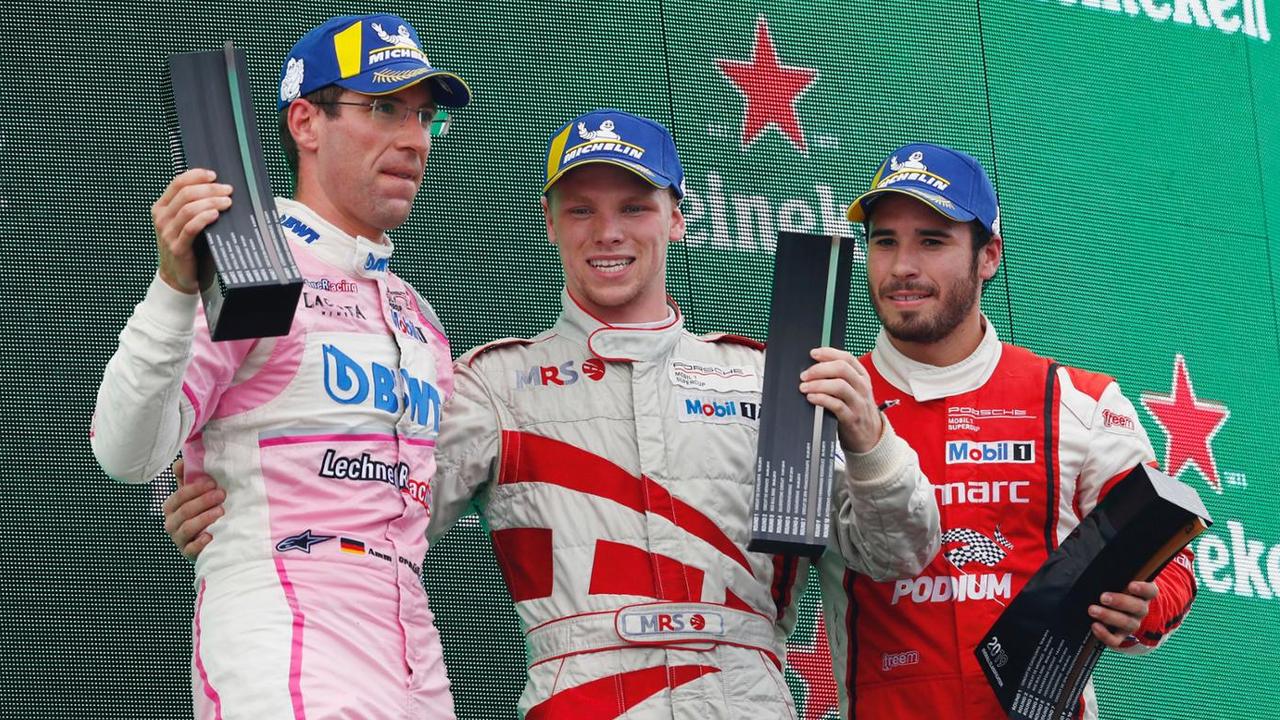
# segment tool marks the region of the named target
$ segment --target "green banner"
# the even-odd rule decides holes
[[[1280,2],[1276,0],[867,0],[839,3],[559,2],[462,0],[428,6],[396,0],[380,7],[415,24],[434,63],[466,76],[476,98],[434,146],[415,213],[399,232],[393,267],[432,300],[458,352],[499,337],[532,335],[549,325],[558,310],[561,272],[538,208],[545,140],[563,121],[590,108],[614,106],[651,116],[673,128],[687,170],[689,235],[670,254],[670,288],[696,330],[765,334],[775,235],[781,230],[861,235],[843,214],[888,151],[913,139],[949,144],[975,155],[989,169],[1000,193],[1006,258],[983,303],[1001,336],[1060,361],[1112,374],[1136,406],[1163,468],[1200,492],[1217,522],[1194,546],[1199,595],[1184,625],[1156,652],[1136,659],[1108,652],[1096,673],[1103,718],[1264,718],[1280,703],[1280,490],[1270,453],[1280,426],[1280,324],[1277,320],[1280,210]],[[6,706],[22,717],[183,717],[189,713],[191,571],[162,533],[158,509],[171,483],[124,488],[103,477],[86,443],[96,385],[121,327],[155,270],[148,208],[170,177],[158,90],[167,54],[218,48],[228,38],[245,49],[276,191],[288,194],[288,173],[272,133],[280,63],[294,39],[331,15],[373,8],[325,0],[303,7],[277,0],[239,6],[121,0],[107,11],[93,2],[14,8],[6,19],[3,220],[5,412],[0,413],[5,637],[0,669]],[[520,630],[482,529],[472,517],[431,552],[425,576],[444,641],[460,717],[511,717],[524,674]],[[835,716],[834,688],[814,582],[791,646],[788,678],[804,720]],[[851,351],[867,351],[876,331],[859,258],[851,302]]]

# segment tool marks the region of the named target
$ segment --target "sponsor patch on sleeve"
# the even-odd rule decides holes
[[[1134,417],[1126,413],[1120,412],[1116,412],[1110,409],[1104,409],[1101,414],[1103,429],[1111,432],[1125,434],[1133,434],[1136,429],[1136,421]]]

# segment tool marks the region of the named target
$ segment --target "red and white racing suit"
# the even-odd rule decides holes
[[[209,528],[214,538],[196,561],[197,595],[193,628],[193,690],[198,718],[452,718],[453,709],[439,643],[420,578],[430,506],[435,446],[443,405],[453,386],[449,345],[430,306],[387,268],[392,245],[346,235],[297,202],[279,198],[278,207],[305,284],[288,336],[212,343],[197,297],[176,292],[157,277],[121,334],[119,349],[108,364],[98,398],[91,444],[106,473],[125,482],[146,482],[167,466],[182,445],[188,482],[209,475],[226,491],[225,514]]]
[[[785,648],[807,573],[807,560],[747,552],[764,353],[756,342],[725,335],[698,337],[685,332],[677,307],[666,323],[642,328],[608,326],[587,314],[565,293],[563,314],[552,329],[530,340],[503,340],[463,355],[455,368],[455,394],[444,414],[431,534],[439,534],[475,503],[490,526],[495,553],[527,635],[530,669],[519,711],[530,720],[546,718],[791,718],[796,713],[782,672]],[[937,551],[936,506],[911,450],[889,430],[872,452],[849,458],[847,477],[837,484],[835,545],[857,570],[881,577],[910,577]]]
[[[820,569],[827,626],[841,697],[841,718],[919,717],[934,720],[984,720],[1005,716],[974,656],[975,645],[1047,556],[1092,509],[1113,484],[1139,463],[1154,463],[1153,450],[1133,406],[1110,377],[1059,365],[1019,347],[999,342],[989,322],[977,351],[958,364],[941,368],[914,362],[897,351],[882,332],[873,351],[861,359],[870,373],[877,401],[899,400],[886,414],[917,453],[936,494],[942,521],[942,553],[916,578],[882,582],[826,561]],[[1181,623],[1196,592],[1189,553],[1183,552],[1156,577],[1159,595],[1130,646],[1133,653],[1151,649]],[[1083,717],[1098,717],[1091,683],[1084,694]]]

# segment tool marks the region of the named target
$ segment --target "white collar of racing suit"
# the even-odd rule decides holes
[[[585,343],[592,354],[604,360],[633,362],[661,359],[670,354],[683,331],[683,317],[678,306],[672,298],[668,297],[667,302],[670,312],[666,321],[658,324],[644,323],[637,325],[612,325],[593,316],[570,295],[567,289],[562,289],[562,312],[556,327],[558,333]]]
[[[284,227],[286,235],[291,233],[324,261],[338,268],[362,277],[376,278],[385,277],[389,259],[395,248],[385,233],[379,240],[371,240],[361,236],[354,238],[324,219],[303,203],[287,198],[276,198],[277,207],[283,223],[285,215],[304,225],[305,229]]]
[[[879,332],[872,354],[872,361],[879,372],[891,385],[922,402],[972,391],[984,385],[993,373],[1001,357],[1002,345],[991,323],[983,315],[984,335],[977,348],[966,358],[954,364],[942,367],[926,364],[910,359],[893,346],[883,328]]]

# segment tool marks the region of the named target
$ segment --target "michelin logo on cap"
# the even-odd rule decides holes
[[[282,69],[279,108],[283,109],[294,100],[330,85],[336,85],[351,91],[371,95],[389,94],[429,79],[432,99],[438,105],[452,108],[465,106],[470,101],[470,90],[463,79],[454,73],[432,66],[423,50],[417,33],[409,23],[395,15],[377,14],[335,17],[307,33],[295,43]]]
[[[674,143],[668,130],[657,122],[621,110],[603,109],[573,119],[552,136],[548,144],[545,192],[568,171],[581,164],[592,163],[611,164],[629,170],[658,188],[671,188],[678,200],[684,196],[684,174]]]
[[[870,189],[855,199],[846,212],[848,220],[866,223],[871,203],[885,194],[908,195],[926,203],[945,216],[957,222],[977,221],[994,235],[1000,233],[1001,223],[998,201],[994,187],[980,163],[971,156],[948,147],[927,143],[913,143],[897,149],[882,163],[872,181]]]
[[[601,122],[599,128],[594,131],[588,131],[584,122],[578,122],[579,137],[587,141],[608,140],[621,140],[621,137],[614,131],[615,123],[613,120],[607,119]]]
[[[410,36],[408,28],[404,24],[399,25],[396,35],[389,35],[378,22],[370,24],[380,39],[384,41],[390,47],[376,48],[369,52],[368,64],[373,65],[377,63],[395,59],[408,58],[419,60],[425,65],[429,65],[427,58],[414,39]],[[419,74],[427,72],[425,68],[419,68]]]
[[[389,45],[399,47],[406,47],[421,52],[417,42],[412,38],[406,25],[402,24],[399,25],[395,36],[390,35],[384,31],[383,27],[379,23],[373,22],[371,26],[380,38]],[[376,61],[371,53],[371,62]],[[421,58],[426,61],[425,55]]]
[[[566,151],[562,160],[562,164],[570,163],[583,154],[598,151],[605,151],[618,153],[637,160],[642,159],[645,153],[644,148],[625,142],[619,134],[614,130],[616,124],[611,120],[603,120],[596,131],[588,130],[584,122],[578,122],[578,136],[587,141]],[[648,175],[652,175],[652,171],[642,166],[636,166],[632,169],[644,171]]]
[[[941,191],[945,191],[950,186],[950,182],[946,179],[928,171],[928,167],[923,161],[924,155],[922,151],[914,151],[909,155],[907,160],[899,163],[897,155],[893,155],[888,163],[892,173],[882,178],[876,187],[881,188],[903,181],[917,181],[934,187]]]
[[[899,163],[896,155],[892,155],[890,163],[891,169],[895,172],[906,170],[919,170],[924,171],[928,169],[926,165],[922,162],[923,158],[923,151],[915,151],[910,154],[907,161]]]

